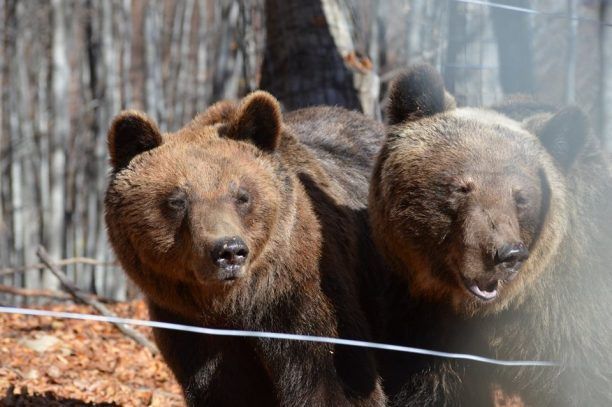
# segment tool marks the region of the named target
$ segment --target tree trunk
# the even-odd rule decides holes
[[[10,85],[14,79],[14,74],[11,64],[11,56],[15,55],[17,32],[16,16],[17,12],[17,1],[8,1],[2,4],[2,28],[0,28],[2,35],[2,53],[0,61],[0,76],[0,147],[0,266],[10,266],[14,259],[12,257],[14,251],[13,236],[14,213],[11,182],[12,176],[14,149],[10,124],[12,111],[11,106],[12,94]]]
[[[448,15],[448,39],[445,58],[445,63],[443,72],[445,85],[449,92],[455,96],[459,105],[463,105],[465,98],[457,93],[456,86],[456,77],[458,57],[460,53],[465,47],[467,42],[466,29],[467,24],[465,10],[459,10],[460,4],[454,0],[449,0],[448,4],[449,8]]]
[[[611,20],[610,15],[610,3],[606,1],[602,1],[599,8],[600,20],[599,32],[600,66],[598,104],[599,105],[598,130],[608,151],[612,152],[612,82],[610,64],[612,57],[612,29],[603,24]]]
[[[575,103],[577,90],[576,85],[577,50],[578,31],[577,8],[577,0],[567,0],[568,15],[570,16],[570,20],[568,23],[568,30],[567,34],[568,38],[568,46],[566,60],[566,86],[565,101],[567,104],[571,104]]]
[[[532,43],[532,33],[529,14],[521,12],[491,7],[490,11],[495,35],[497,40],[500,77],[500,83],[505,94],[520,93],[534,94],[534,73]],[[504,4],[517,7],[530,8],[529,0],[504,0]]]
[[[46,230],[45,241],[48,245],[50,253],[57,258],[64,258],[63,247],[65,232],[64,224],[65,214],[65,156],[64,151],[70,131],[69,112],[67,93],[70,70],[68,63],[66,44],[66,13],[68,6],[59,0],[55,0],[51,2],[52,12],[51,82],[51,111],[53,116],[49,144],[49,216]],[[57,283],[53,277],[46,273],[43,276],[43,284],[48,288],[56,289]]]
[[[266,45],[263,62],[260,88],[269,91],[277,97],[288,111],[313,105],[336,105],[355,110],[362,110],[357,91],[355,90],[352,72],[347,68],[337,47],[330,29],[331,24],[339,24],[339,22],[327,20],[321,0],[266,0],[265,5],[266,27]]]

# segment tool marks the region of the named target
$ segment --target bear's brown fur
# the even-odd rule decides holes
[[[612,323],[610,319],[612,275],[612,179],[609,163],[589,131],[586,116],[576,108],[566,108],[555,114],[547,107],[518,100],[497,107],[509,117],[488,109],[454,108],[437,72],[427,66],[418,66],[399,78],[392,87],[387,138],[375,166],[370,193],[369,207],[375,241],[406,286],[389,300],[389,341],[439,350],[481,355],[506,360],[547,360],[561,363],[563,367],[505,367],[435,358],[382,354],[381,371],[388,396],[398,405],[492,405],[493,390],[517,397],[529,406],[612,405]]]
[[[176,133],[161,135],[152,121],[138,112],[124,112],[113,121],[108,138],[113,169],[105,199],[106,217],[110,239],[121,264],[146,295],[153,319],[202,326],[349,338],[368,339],[371,333],[360,304],[368,298],[363,289],[368,239],[366,206],[369,174],[383,136],[383,127],[358,114],[338,108],[309,108],[282,116],[277,100],[265,92],[255,92],[238,103],[219,102]],[[189,405],[285,405],[289,406],[342,405],[381,405],[385,402],[372,356],[365,350],[307,342],[207,336],[155,329],[156,342],[182,386]],[[241,247],[231,254],[217,252],[218,241],[223,243],[222,249]]]

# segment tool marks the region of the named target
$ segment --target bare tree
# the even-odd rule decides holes
[[[460,98],[456,91],[456,73],[458,69],[458,56],[464,49],[467,43],[466,13],[460,9],[461,5],[454,0],[450,0],[448,6],[449,6],[448,17],[448,36],[444,68],[443,74],[446,86],[451,93]]]
[[[57,279],[41,269],[22,268],[37,262],[35,248],[39,243],[49,248],[54,258],[95,257],[96,263],[73,263],[60,266],[80,289],[119,299],[132,295],[120,269],[106,265],[114,259],[107,242],[102,205],[107,173],[106,131],[112,117],[125,107],[144,110],[166,130],[176,129],[212,103],[224,98],[237,98],[260,84],[277,95],[289,109],[316,104],[337,104],[376,116],[378,109],[378,71],[384,84],[409,64],[424,61],[443,67],[448,85],[464,104],[494,103],[506,92],[528,91],[530,62],[538,97],[547,102],[562,103],[569,94],[590,113],[603,137],[612,138],[612,107],[610,1],[598,0],[500,0],[495,3],[531,8],[530,13],[497,9],[489,3],[467,4],[454,0],[188,0],[181,3],[163,0],[56,0],[50,1],[0,0],[0,268],[22,271],[0,275],[0,284],[27,289],[53,288]],[[14,297],[0,292],[0,302],[11,303]],[[533,61],[529,62],[529,46]]]
[[[522,12],[493,7],[490,12],[498,47],[498,55],[500,71],[499,77],[502,88],[505,94],[520,93],[530,94],[534,92],[534,72],[532,46],[532,31],[530,21],[530,15]],[[531,8],[530,0],[505,0],[500,3],[511,6],[525,8]]]
[[[598,105],[600,108],[597,123],[597,128],[603,139],[605,145],[608,151],[612,151],[612,112],[610,108],[612,105],[612,79],[608,74],[612,66],[610,63],[612,56],[612,51],[610,46],[612,38],[612,30],[604,24],[612,20],[610,17],[611,2],[606,0],[601,0],[598,11],[600,19],[600,23],[598,32],[600,61],[600,71],[598,87]]]
[[[338,50],[330,29],[330,24],[343,24],[338,21],[327,21],[321,0],[266,0],[265,6],[266,24],[266,42],[260,87],[273,93],[283,104],[289,110],[316,105],[336,105],[356,110],[363,110],[353,83],[353,75],[346,66]]]

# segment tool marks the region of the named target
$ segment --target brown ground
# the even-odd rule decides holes
[[[159,356],[154,356],[148,351],[123,335],[112,324],[75,320],[63,320],[41,317],[0,314],[0,406],[80,406],[84,405],[127,406],[183,406],[180,388]],[[148,314],[142,301],[109,306],[118,316],[146,319]],[[71,304],[42,307],[50,310],[96,314],[89,306]],[[150,338],[150,330],[146,328],[136,328],[144,333]]]
[[[162,360],[123,335],[111,324],[86,321],[55,319],[43,317],[0,314],[0,406],[157,406],[161,407],[184,406],[179,386]],[[147,312],[142,300],[108,306],[119,316],[147,320]],[[499,407],[524,407],[519,397],[506,395],[499,389],[494,389],[494,406]],[[48,310],[96,314],[89,306],[68,304],[40,307]],[[150,329],[142,327],[136,328],[151,339]]]

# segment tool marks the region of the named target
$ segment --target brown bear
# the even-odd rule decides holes
[[[219,102],[176,133],[162,134],[150,119],[138,112],[123,112],[113,122],[107,136],[112,168],[105,200],[106,218],[110,240],[125,271],[145,293],[152,319],[200,326],[369,340],[371,332],[361,305],[369,301],[365,286],[368,259],[359,260],[370,251],[366,208],[369,176],[384,135],[383,127],[360,114],[333,107],[310,108],[282,115],[277,100],[265,92],[254,92],[239,103]],[[188,405],[376,406],[385,404],[373,356],[364,349],[308,342],[234,337],[221,337],[155,329],[154,334],[160,350],[182,386]]]
[[[440,75],[430,66],[417,66],[400,76],[390,90],[389,123],[386,140],[375,165],[370,189],[369,208],[374,240],[398,277],[394,295],[389,295],[387,340],[396,343],[443,351],[474,354],[504,360],[534,360],[559,362],[562,366],[546,367],[502,366],[440,358],[382,353],[380,367],[386,393],[394,405],[489,406],[501,394],[530,406],[612,406],[612,268],[612,180],[610,166],[596,138],[590,134],[586,116],[577,108],[569,107],[554,113],[548,107],[517,100],[492,109],[456,108],[451,96],[445,91]]]

